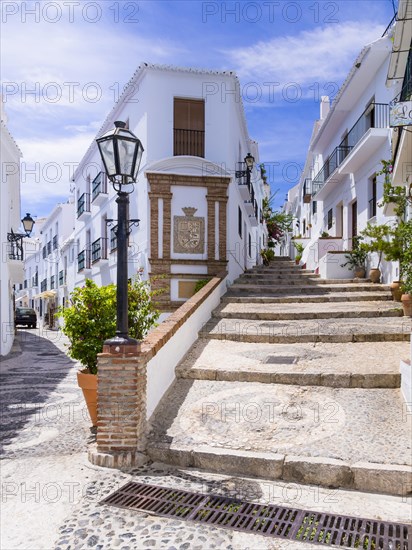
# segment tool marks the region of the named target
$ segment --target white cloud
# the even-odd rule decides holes
[[[317,28],[294,35],[283,36],[267,41],[261,41],[249,47],[232,49],[225,52],[236,66],[236,70],[244,82],[248,79],[257,79],[262,82],[278,82],[283,85],[289,82],[295,82],[302,86],[313,84],[318,81],[327,82],[340,81],[344,78],[357,55],[366,44],[373,41],[382,34],[383,27],[374,23],[364,22],[347,22],[340,25],[331,25],[322,29]],[[273,90],[283,90],[275,86]]]

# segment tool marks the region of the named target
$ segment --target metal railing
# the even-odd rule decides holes
[[[80,217],[83,213],[88,212],[90,212],[90,194],[88,193],[83,193],[79,198],[78,200],[77,217]]]
[[[102,259],[107,259],[107,238],[100,238],[98,239],[92,243],[92,252],[91,250],[92,258],[92,263],[94,263]]]
[[[188,155],[201,157],[205,156],[205,130],[191,130],[174,128],[174,156],[184,155]]]
[[[79,272],[85,269],[90,269],[91,267],[90,254],[90,250],[86,249],[85,249],[78,254],[78,272]]]
[[[8,258],[11,260],[16,260],[23,261],[24,257],[23,242],[23,236],[15,233],[12,231],[7,234],[8,244],[7,250]]]
[[[117,249],[117,234],[116,236],[117,229],[117,225],[110,229],[110,250],[113,251]]]
[[[312,194],[316,194],[323,186],[333,173],[356,146],[369,129],[374,128],[389,128],[389,107],[387,104],[371,103],[365,110],[339,145],[334,150],[325,162],[322,168],[313,179],[313,190]]]
[[[107,194],[107,178],[105,172],[100,172],[93,181],[92,184],[92,202],[95,200],[98,195],[103,194]]]

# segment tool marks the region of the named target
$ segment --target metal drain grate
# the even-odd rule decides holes
[[[152,485],[130,482],[106,498],[101,503],[129,509],[149,511],[158,515],[184,520],[194,521],[235,530],[319,545],[331,545],[362,550],[409,550],[412,537],[411,527],[407,525],[282,507],[274,505],[258,504],[211,494],[207,495]]]
[[[264,359],[264,363],[269,364],[294,364],[298,362],[298,357],[292,356],[267,356],[265,360]]]

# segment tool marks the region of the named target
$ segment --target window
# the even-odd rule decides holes
[[[249,232],[248,237],[248,254],[251,259],[252,256],[252,244],[251,235]]]
[[[189,155],[201,157],[205,157],[204,145],[205,123],[205,111],[204,100],[197,100],[174,98],[174,156],[183,155]]]
[[[369,201],[369,218],[372,218],[376,216],[377,204],[377,180],[375,175],[374,177],[370,179],[370,197],[371,197]]]
[[[242,212],[240,207],[238,207],[238,233],[241,239],[242,237],[242,222],[243,224],[242,217]]]
[[[313,215],[317,213],[317,201],[313,201],[312,204],[312,213]]]
[[[328,229],[331,229],[333,225],[333,209],[331,209],[328,211],[327,218],[327,225]]]
[[[357,202],[356,200],[353,204],[352,202],[352,237],[358,236],[356,235],[358,234],[357,227]]]

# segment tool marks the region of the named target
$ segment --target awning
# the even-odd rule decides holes
[[[387,82],[391,80],[403,80],[410,48],[411,47],[412,29],[412,12],[410,0],[400,0],[399,2],[397,18],[393,40],[393,50],[391,55],[389,68],[388,71]]]
[[[56,297],[57,292],[54,290],[48,290],[50,291],[45,291],[33,297],[35,299],[41,299],[39,298],[47,299],[51,299]]]

